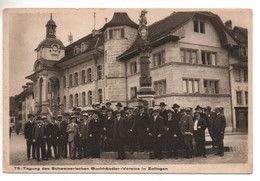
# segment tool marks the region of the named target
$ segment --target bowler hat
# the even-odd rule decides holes
[[[177,104],[173,104],[172,110],[173,109],[181,107]]]
[[[121,103],[119,102],[115,105],[118,107],[123,107]]]
[[[32,114],[28,114],[28,118],[34,117],[34,115]]]
[[[201,109],[203,108],[199,105],[197,105],[195,109],[195,111],[199,109]]]
[[[106,104],[106,106],[111,105],[111,102],[106,102],[105,106]]]
[[[164,103],[166,102],[160,102],[160,105],[158,106],[168,106]]]

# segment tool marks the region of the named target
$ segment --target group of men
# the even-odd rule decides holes
[[[150,152],[150,159],[162,159],[162,148],[168,150],[168,157],[178,158],[178,150],[185,149],[186,153],[185,158],[191,159],[193,155],[206,157],[205,144],[205,129],[208,128],[214,146],[218,147],[217,155],[223,156],[223,145],[224,133],[226,124],[225,117],[221,112],[221,107],[216,107],[212,112],[210,107],[204,108],[197,106],[193,118],[190,108],[180,108],[178,104],[173,104],[172,109],[166,109],[167,105],[163,102],[160,103],[159,108],[155,109],[146,107],[143,101],[139,101],[137,108],[129,107],[123,107],[121,103],[116,104],[116,110],[111,109],[111,103],[107,101],[106,106],[94,105],[92,110],[83,111],[79,108],[75,108],[71,113],[65,113],[56,117],[39,116],[31,114],[28,115],[29,121],[25,124],[24,133],[27,144],[27,158],[30,159],[32,154],[32,159],[43,160],[48,160],[54,156],[55,159],[63,158],[67,158],[69,153],[70,159],[95,158],[100,158],[100,152],[105,151],[109,152],[114,151],[118,152],[118,159],[122,160],[125,159],[125,145],[130,150],[132,155],[136,151],[145,152]],[[194,137],[196,146],[194,151],[192,141]]]

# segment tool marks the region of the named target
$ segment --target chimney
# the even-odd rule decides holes
[[[24,92],[28,87],[27,85],[23,85],[25,86],[22,86]]]
[[[71,44],[73,41],[73,36],[70,31],[70,34],[68,36],[68,42]]]
[[[229,20],[225,22],[225,26],[227,29],[231,31],[232,29],[232,22],[233,21]]]

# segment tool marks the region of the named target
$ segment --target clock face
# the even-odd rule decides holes
[[[55,44],[52,48],[54,52],[55,50],[55,53],[58,49],[58,48]]]

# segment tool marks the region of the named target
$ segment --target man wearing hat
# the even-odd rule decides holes
[[[34,116],[33,114],[29,114],[28,117],[29,121],[25,124],[24,131],[24,135],[26,140],[27,148],[27,159],[30,160],[31,152],[31,148],[32,150],[32,158],[35,159],[36,159],[35,154],[35,145],[32,139],[32,131],[35,124],[34,120]]]
[[[215,120],[217,115],[216,114],[214,111],[211,111],[211,107],[209,106],[207,106],[206,113],[206,114],[208,118],[207,124],[208,130],[209,133],[212,140],[212,147],[215,148],[217,146],[216,139],[213,132],[213,126],[214,120]]]
[[[47,160],[47,140],[46,131],[45,132],[44,130],[44,134],[42,141],[43,148],[41,149],[45,150],[43,152],[45,153],[44,158],[44,160]],[[42,124],[44,128],[44,129],[45,131],[46,129],[47,125],[48,125],[47,116],[43,115],[42,117],[41,115]]]
[[[110,108],[107,109],[107,114],[105,118],[103,130],[104,134],[104,147],[105,151],[113,151],[113,146],[112,142],[113,136],[113,122],[115,118],[115,116],[113,116],[113,110]]]
[[[145,141],[145,139],[147,135],[149,130],[148,125],[149,127],[149,114],[144,111],[144,107],[140,106],[139,107],[139,111],[136,116],[136,124],[134,124],[134,128],[132,129],[136,130],[137,139],[140,149],[141,152],[144,152],[146,148]]]
[[[159,114],[162,118],[163,117],[165,123],[166,118],[167,120],[167,115],[168,111],[166,110],[166,106],[168,106],[164,103],[166,102],[160,102],[160,106],[159,104],[160,108],[160,110]]]
[[[57,150],[57,145],[58,133],[56,132],[59,132],[58,125],[55,124],[55,117],[53,116],[52,115],[50,123],[48,123],[45,129],[45,132],[47,144],[47,160],[50,158],[52,158],[51,149],[52,148],[53,148],[55,159],[58,159]]]
[[[77,126],[76,121],[77,117],[74,115],[71,116],[72,122],[73,123],[68,124],[66,132],[68,133],[69,150],[70,154],[70,157],[73,161],[76,157],[76,151],[77,145],[76,145],[78,137],[78,124]]]
[[[202,157],[206,158],[205,142],[205,130],[207,125],[206,120],[202,118],[200,112],[195,112],[194,115],[194,128],[193,126],[194,131],[194,135],[196,146],[196,156],[204,156]]]
[[[118,152],[118,159],[122,160],[125,159],[124,145],[125,127],[125,120],[122,116],[120,111],[115,111],[116,118],[114,119],[113,124],[113,144],[114,144],[116,149]]]
[[[91,121],[90,119],[89,128],[89,136],[90,152],[90,156],[93,158],[100,158],[100,141],[102,130],[102,126],[101,122],[99,118],[99,115],[97,111],[94,111],[93,114]]]
[[[149,137],[151,140],[152,145],[152,149],[154,152],[154,158],[156,158],[160,160],[162,159],[162,136],[164,129],[164,119],[159,114],[160,110],[159,109],[155,109],[153,115],[153,116],[150,122],[149,127],[149,134],[148,132]]]
[[[190,108],[186,108],[185,110],[182,110],[182,117],[179,123],[179,125],[180,131],[183,137],[184,144],[186,152],[186,156],[183,158],[188,158],[188,159],[192,158],[192,144],[193,126],[193,120],[191,116],[188,113],[191,111]]]
[[[42,160],[45,159],[45,151],[43,141],[44,133],[45,129],[42,123],[42,121],[40,117],[37,117],[36,124],[35,123],[32,131],[32,137],[33,141],[35,144],[36,149],[37,161],[40,161],[40,149],[41,151],[41,156]]]
[[[127,113],[128,111],[126,118],[125,116],[126,122],[126,141],[129,145],[131,150],[131,154],[137,150],[135,150],[136,142],[136,129],[135,131],[136,118],[135,114],[133,112],[134,108],[132,107],[128,107]]]
[[[108,101],[108,103],[107,101],[105,105],[108,110],[111,106],[111,102]]]
[[[68,135],[66,131],[67,131],[67,127],[70,122],[69,120],[70,116],[69,113],[64,113],[64,119],[61,121],[60,126],[60,131],[61,147],[61,153],[60,153],[63,158],[67,158],[67,154],[68,150],[67,152],[68,140]]]
[[[83,155],[85,157],[83,158],[88,158],[88,143],[89,127],[89,123],[88,114],[84,112],[83,115],[83,120],[84,121],[80,122],[79,127],[79,159],[81,159]]]
[[[115,105],[116,107],[116,111],[120,112],[121,114],[122,116],[123,114],[123,112],[122,107],[123,107],[121,103],[119,102]],[[115,113],[114,111],[114,116],[116,116]]]
[[[224,134],[226,126],[226,121],[225,116],[221,114],[221,108],[217,106],[215,109],[216,115],[216,117],[213,124],[213,132],[216,139],[217,144],[218,148],[218,152],[215,154],[218,155],[221,157],[225,156],[224,155],[223,146],[224,148],[223,138],[224,140]]]

